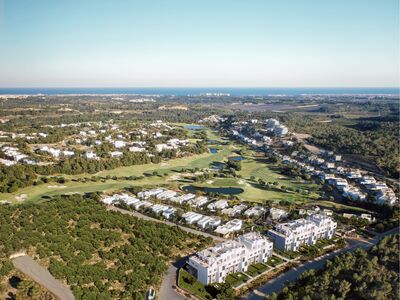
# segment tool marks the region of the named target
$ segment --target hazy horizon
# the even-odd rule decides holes
[[[397,87],[306,87],[216,87],[70,87],[46,88],[0,88],[0,95],[7,95],[11,94],[16,95],[35,95],[39,94],[52,95],[87,95],[91,94],[102,95],[172,95],[180,96],[195,95],[210,93],[221,93],[228,94],[232,96],[272,96],[285,95],[289,96],[304,95],[398,95],[400,94],[400,89]]]

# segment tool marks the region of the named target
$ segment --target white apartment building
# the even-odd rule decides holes
[[[215,232],[220,234],[223,236],[225,236],[233,232],[241,230],[243,225],[243,220],[238,219],[234,219],[230,221],[229,221],[225,224],[217,227],[217,228],[215,231]]]
[[[92,151],[89,151],[85,152],[85,157],[88,159],[96,159],[98,158],[96,153]]]
[[[241,212],[247,208],[247,206],[243,204],[239,204],[241,205],[236,205],[230,208],[228,208],[222,209],[221,213],[233,217],[236,215],[240,214]]]
[[[349,188],[344,190],[343,194],[342,195],[351,199],[351,200],[358,201],[365,201],[366,199],[366,195],[363,193],[357,188],[353,186],[349,186]]]
[[[224,281],[226,277],[229,273],[240,272],[245,272],[248,268],[248,266],[254,263],[265,262],[272,254],[273,243],[268,239],[255,232],[251,232],[241,236],[234,240],[224,242],[196,253],[195,255],[189,258],[188,263],[190,269],[196,278],[205,285],[216,282],[220,283]]]
[[[282,223],[276,226],[274,230],[269,230],[267,234],[273,239],[274,245],[277,249],[286,251],[288,250],[293,251],[297,251],[301,245],[308,244],[315,244],[318,239],[329,239],[333,237],[337,226],[337,223],[331,218],[321,214],[314,214],[304,219],[300,219],[285,223]]]
[[[204,205],[209,201],[208,197],[204,196],[199,196],[195,198],[191,200],[190,199],[190,203],[192,207],[200,207]]]
[[[158,214],[168,210],[170,207],[160,204],[156,204],[152,206],[151,205],[151,209],[154,213]]]
[[[262,214],[265,210],[263,207],[257,205],[257,206],[252,207],[248,209],[244,212],[244,215],[248,217],[258,216]]]
[[[117,148],[122,148],[126,146],[126,142],[121,140],[116,140],[118,141],[114,141],[114,147]]]
[[[268,128],[272,129],[280,124],[278,120],[274,119],[268,119],[265,121],[265,125],[267,129]]]
[[[186,202],[190,201],[196,198],[196,195],[190,193],[179,196],[171,198],[170,201],[177,203],[182,204]]]
[[[155,196],[161,193],[166,190],[163,188],[158,188],[154,189],[140,192],[136,195],[140,198],[143,199],[147,199],[153,196]]]
[[[162,152],[164,150],[173,149],[173,147],[169,145],[165,144],[156,144],[155,147],[157,152]]]
[[[212,211],[214,210],[227,208],[229,206],[228,201],[224,200],[218,200],[218,201],[210,203],[211,204],[208,204],[207,208]]]
[[[198,221],[205,216],[201,215],[203,214],[199,214],[194,212],[186,212],[186,213],[182,215],[182,217],[185,221],[188,224],[192,224]]]
[[[133,205],[135,210],[137,210],[141,208],[147,208],[153,206],[153,203],[146,201],[139,201],[134,204]]]
[[[171,207],[168,208],[168,209],[162,212],[163,217],[167,219],[169,219],[176,214],[176,209]]]
[[[178,193],[174,191],[170,190],[166,190],[156,195],[156,198],[162,200],[167,200],[178,195]]]
[[[126,203],[128,205],[132,205],[140,201],[136,198],[124,193],[125,194],[115,194],[111,196],[108,196],[102,199],[102,202],[108,205],[110,205],[116,202],[117,202],[121,201]]]
[[[287,217],[288,216],[288,212],[282,209],[276,208],[271,208],[269,212],[272,220],[280,220]]]
[[[147,149],[141,147],[131,146],[130,148],[129,146],[129,151],[132,152],[143,152]]]
[[[203,216],[197,223],[198,226],[204,229],[208,227],[210,227],[212,228],[220,225],[221,223],[221,219],[215,217],[207,216]]]
[[[282,125],[279,125],[275,127],[273,131],[275,136],[281,137],[287,134],[288,132],[288,128],[286,126]]]
[[[123,154],[123,152],[117,151],[113,151],[111,152],[110,153],[110,154],[112,158],[117,157],[121,157]]]

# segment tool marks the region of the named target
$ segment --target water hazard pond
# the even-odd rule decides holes
[[[182,190],[186,192],[194,193],[197,191],[202,191],[208,193],[222,194],[229,195],[237,195],[243,193],[244,190],[242,188],[232,187],[215,187],[217,188],[209,187],[200,187],[189,185],[188,186],[184,186],[183,185]]]
[[[182,126],[186,129],[191,130],[198,130],[205,129],[205,127],[201,125],[191,124],[187,125]]]

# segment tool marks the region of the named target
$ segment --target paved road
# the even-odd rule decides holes
[[[40,265],[29,256],[25,255],[14,258],[12,261],[15,268],[22,272],[44,287],[59,298],[61,300],[73,300],[75,299],[69,287],[56,279],[51,275],[49,271]]]
[[[168,268],[167,272],[164,276],[160,289],[158,293],[158,299],[163,300],[183,300],[188,299],[180,294],[176,291],[176,286],[177,270],[185,264],[187,257],[185,257],[174,263]],[[226,241],[226,239],[216,236],[200,231],[173,223],[168,221],[156,219],[145,215],[135,211],[130,211],[112,206],[108,206],[108,210],[114,211],[133,216],[146,220],[165,224],[171,226],[177,226],[183,230],[190,233],[212,238],[213,239],[218,242]]]
[[[145,220],[161,223],[171,226],[177,226],[183,230],[184,231],[194,234],[200,235],[214,239],[216,241],[221,242],[226,240],[226,239],[210,234],[197,230],[183,226],[175,224],[175,223],[150,217],[135,211],[130,211],[112,206],[108,206],[108,210],[115,211],[125,214],[131,215]]]
[[[380,239],[387,235],[399,233],[399,228],[395,228],[393,229],[381,234],[379,234],[373,238],[367,241],[355,240],[348,240],[348,246],[344,248],[334,252],[328,254],[315,260],[311,261],[292,269],[273,279],[268,282],[257,289],[257,290],[250,293],[243,298],[247,300],[260,300],[264,299],[263,294],[265,295],[270,294],[274,292],[278,292],[284,287],[287,282],[292,282],[296,280],[302,273],[308,270],[313,269],[317,270],[323,268],[327,260],[332,258],[336,256],[356,249],[360,247],[364,249],[367,249],[376,244],[380,241]]]
[[[179,268],[183,267],[187,259],[187,257],[185,257],[174,263],[169,267],[167,272],[164,276],[158,295],[158,299],[163,300],[183,300],[188,299],[178,293],[175,288],[176,288],[177,272]]]

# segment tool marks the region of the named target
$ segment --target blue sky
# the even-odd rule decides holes
[[[399,0],[393,0],[234,0],[103,0],[0,0],[0,87],[76,87],[235,86],[283,87],[380,86],[398,86],[399,74]]]

